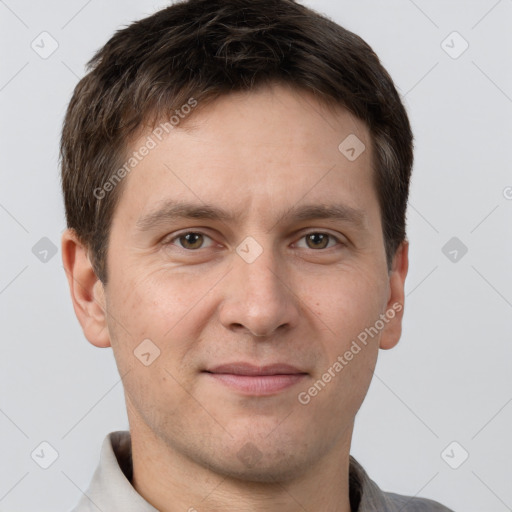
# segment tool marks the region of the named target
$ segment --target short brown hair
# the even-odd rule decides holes
[[[67,224],[90,250],[95,272],[103,283],[107,282],[106,254],[112,217],[122,191],[122,182],[101,200],[93,191],[109,180],[125,159],[130,139],[139,128],[167,117],[192,97],[203,106],[218,97],[236,91],[248,91],[271,83],[284,83],[309,92],[326,105],[340,105],[365,122],[370,131],[374,156],[374,182],[379,200],[388,269],[399,245],[405,238],[406,211],[413,157],[413,137],[406,112],[391,78],[369,45],[356,35],[322,15],[291,0],[186,0],[174,4],[117,32],[90,60],[87,73],[76,86],[65,117],[60,148],[63,190]]]

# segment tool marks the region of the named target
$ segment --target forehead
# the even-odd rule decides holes
[[[155,205],[174,199],[183,201],[225,206],[235,215],[248,214],[251,204],[270,219],[273,212],[283,212],[283,206],[296,204],[304,199],[308,203],[341,201],[348,206],[365,208],[364,200],[374,200],[371,141],[366,124],[341,107],[330,107],[317,101],[312,94],[278,85],[253,91],[226,95],[206,105],[197,104],[196,110],[183,109],[172,123],[175,127],[164,132],[148,129],[130,144],[129,156],[140,151],[145,146],[150,147],[125,179],[124,189],[118,209],[137,219],[153,211]]]

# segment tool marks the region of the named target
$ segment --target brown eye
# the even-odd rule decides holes
[[[200,233],[190,232],[175,238],[179,241],[182,248],[190,250],[199,249],[203,244],[205,236]]]
[[[334,238],[331,235],[323,233],[311,233],[305,236],[308,247],[312,249],[322,249],[326,248],[330,238]]]

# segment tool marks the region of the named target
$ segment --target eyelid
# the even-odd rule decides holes
[[[201,235],[208,238],[214,243],[213,237],[209,235],[200,229],[196,230],[192,229],[187,229],[189,230],[184,230],[175,234],[170,237],[167,236],[163,238],[161,243],[163,246],[174,245],[179,249],[184,251],[191,252],[196,252],[206,248],[202,247],[199,249],[187,249],[178,245],[174,243],[176,241],[180,238],[190,233],[197,234]]]
[[[199,234],[210,239],[214,243],[213,237],[207,234],[204,230],[200,229],[195,230],[193,229],[187,229],[172,235],[172,237],[164,237],[161,243],[165,246],[174,245],[180,250],[188,252],[198,252],[202,249],[212,248],[210,247],[201,247],[198,249],[187,249],[173,243],[180,238],[190,233]],[[294,235],[295,237],[300,235],[295,244],[300,241],[305,237],[311,234],[320,234],[327,235],[338,243],[334,246],[316,250],[314,249],[309,249],[316,252],[326,251],[330,249],[334,249],[336,245],[342,247],[347,245],[347,242],[341,237],[332,233],[332,232],[321,229],[310,229],[307,231],[300,231]]]
[[[298,239],[299,242],[305,237],[311,234],[319,234],[326,235],[330,237],[330,239],[334,239],[337,243],[336,245],[342,247],[347,245],[347,241],[344,241],[342,237],[334,234],[332,232],[321,229],[310,229],[305,232],[299,232],[301,233]],[[328,247],[323,249],[309,249],[317,252],[326,251],[330,249],[333,249],[337,246]],[[295,245],[298,242],[294,242]]]

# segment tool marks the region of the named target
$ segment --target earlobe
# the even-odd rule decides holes
[[[403,241],[398,248],[395,254],[389,278],[389,298],[386,307],[386,316],[389,320],[381,334],[380,343],[380,348],[386,350],[393,348],[398,342],[401,336],[402,328],[402,322],[404,310],[405,288],[405,281],[408,270],[408,251],[409,245],[408,241]]]
[[[85,336],[91,344],[102,348],[110,346],[110,337],[106,320],[106,304],[103,284],[96,275],[89,258],[87,249],[72,229],[66,229],[62,236],[61,244],[62,260],[69,286],[74,310]]]

